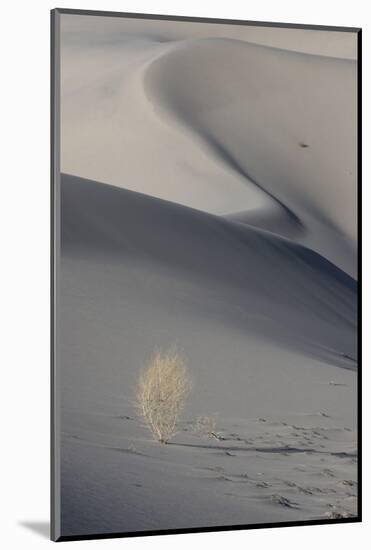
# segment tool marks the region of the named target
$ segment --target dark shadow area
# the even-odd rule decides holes
[[[158,273],[158,282],[162,283],[170,272],[181,281],[186,277],[187,287],[192,294],[192,305],[187,306],[187,311],[237,329],[263,336],[280,346],[288,347],[313,359],[348,370],[356,370],[357,293],[357,282],[319,254],[303,246],[252,226],[236,222],[148,195],[69,175],[61,174],[61,247],[63,260],[93,261],[97,265],[106,265],[107,260],[111,267],[104,275],[115,277],[116,269],[123,269],[123,264],[129,262]],[[297,226],[298,222],[281,205],[279,210],[284,219]],[[272,285],[271,270],[280,274],[280,282]],[[215,301],[215,296],[220,296],[223,287],[223,297]],[[203,285],[207,285],[208,293],[202,291]],[[170,299],[165,292],[164,300]]]
[[[178,442],[168,442],[167,445],[209,449],[228,452],[233,451],[237,451],[269,453],[304,453],[308,452],[312,453],[317,452],[315,453],[328,454],[324,451],[320,451],[313,448],[298,448],[289,446],[273,447],[257,447],[227,446],[208,444],[176,443]]]
[[[288,446],[272,447],[261,447],[221,446],[216,445],[184,443],[168,442],[167,445],[179,446],[183,447],[202,448],[211,450],[215,450],[227,452],[237,451],[279,454],[293,454],[297,453],[320,454],[334,456],[341,458],[357,458],[357,452],[332,452],[324,451],[311,447],[304,447],[304,448]]]
[[[20,527],[21,526],[32,531],[37,534],[43,538],[45,538],[49,539],[50,537],[50,523],[45,521],[46,522],[30,521],[23,521],[19,522]]]

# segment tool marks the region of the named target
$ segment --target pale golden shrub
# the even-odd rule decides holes
[[[178,351],[170,350],[166,352],[157,351],[153,356],[148,367],[140,376],[136,398],[138,409],[146,424],[155,439],[162,443],[166,443],[176,432],[176,423],[190,389],[190,382],[186,365]]]

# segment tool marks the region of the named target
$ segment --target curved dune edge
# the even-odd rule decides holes
[[[58,289],[62,298],[58,319],[62,427],[61,453],[62,503],[62,526],[64,534],[166,528],[329,518],[329,509],[347,518],[357,514],[356,371],[356,282],[317,253],[281,237],[204,212],[128,190],[63,174],[61,178],[61,256]],[[183,350],[195,383],[175,437],[165,449],[151,438],[133,407],[134,388],[142,366],[146,364],[154,349],[175,345]],[[197,416],[216,412],[221,442],[193,433]],[[184,506],[180,524],[174,498]]]
[[[145,195],[68,175],[62,175],[62,253],[79,258],[99,258],[105,263],[142,265],[150,273],[164,270],[186,287],[191,284],[190,298],[196,311],[200,309],[197,296],[202,304],[210,290],[219,298],[202,306],[199,314],[220,318],[241,330],[260,334],[285,346],[294,347],[334,364],[351,369],[356,367],[356,337],[357,311],[356,300],[357,284],[352,278],[312,250],[266,231]]]
[[[340,142],[332,129],[324,139],[318,138],[320,128],[313,128],[310,117],[302,116],[300,105],[298,112],[290,114],[299,96],[305,106],[313,88],[313,75],[320,79],[323,89],[314,108],[314,117],[325,116],[333,97],[326,93],[326,73],[333,72],[341,80],[343,72],[351,74],[355,66],[353,62],[299,54],[245,43],[241,41],[214,38],[188,41],[173,46],[149,63],[143,72],[143,83],[148,99],[172,125],[175,118],[216,161],[221,161],[247,185],[258,187],[269,198],[268,207],[247,210],[244,216],[238,216],[238,212],[229,212],[228,217],[246,223],[259,216],[262,224],[267,212],[272,212],[272,219],[267,221],[266,228],[280,233],[282,226],[290,227],[288,235],[300,227],[300,241],[329,258],[354,276],[356,270],[355,227],[356,194],[349,167],[352,163],[350,152],[355,153],[349,141]],[[260,98],[272,89],[275,101],[282,102],[282,109],[269,135],[262,129],[269,101]],[[330,135],[347,157],[345,164],[350,163],[335,174],[336,168],[341,162],[334,153],[334,145],[329,141]],[[340,173],[345,197],[338,208],[333,205],[337,195]],[[286,73],[297,74],[294,86],[286,85]],[[325,173],[333,171],[333,179],[324,181]],[[349,113],[344,118],[344,123],[351,124]],[[332,157],[326,160],[326,145]],[[342,108],[336,107],[338,113],[347,108],[345,102]],[[321,248],[320,242],[325,243],[328,236],[330,241]],[[245,75],[241,76],[241,68],[245,66]],[[298,142],[294,143],[293,138],[296,133]],[[277,67],[284,74],[278,76]],[[280,222],[275,225],[273,221],[279,218]],[[268,171],[263,165],[270,165]]]
[[[63,99],[64,138],[62,142],[62,166],[66,172],[141,192],[205,211],[234,217],[241,211],[247,212],[239,222],[254,224],[258,216],[261,227],[288,236],[320,253],[352,276],[356,278],[355,138],[352,98],[355,66],[353,62],[290,52],[229,39],[212,38],[139,45],[130,48],[132,57],[127,67],[121,61],[128,54],[123,44],[114,47],[108,64],[106,55],[91,57],[95,72],[88,87],[79,85],[78,61],[67,82],[77,91]],[[272,219],[268,219],[267,212],[272,212]]]

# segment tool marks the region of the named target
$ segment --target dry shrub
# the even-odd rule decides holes
[[[210,438],[221,439],[220,435],[216,432],[216,421],[215,417],[207,416],[199,416],[196,420],[194,428],[196,433],[200,435],[205,435]]]
[[[176,423],[190,389],[190,383],[187,368],[183,359],[177,350],[170,350],[166,352],[156,351],[153,356],[148,367],[140,376],[137,392],[137,403],[140,413],[153,436],[157,440],[162,443],[167,443],[170,438],[176,433]]]

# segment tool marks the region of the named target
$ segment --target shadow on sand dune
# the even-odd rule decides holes
[[[197,444],[185,443],[169,442],[166,444],[179,447],[186,447],[197,448],[230,452],[254,452],[276,454],[286,453],[287,454],[296,454],[305,453],[314,454],[312,453],[335,456],[341,458],[351,458],[357,456],[357,453],[335,452],[322,451],[311,447],[305,448],[286,446],[280,446],[276,447],[272,446],[263,447],[221,446],[209,444]]]
[[[156,273],[171,279],[179,287],[175,300],[189,292],[186,307],[200,318],[204,316],[242,330],[262,335],[286,347],[303,351],[309,356],[351,370],[356,370],[357,284],[355,280],[317,253],[303,246],[268,232],[173,203],[131,191],[67,175],[62,175],[61,197],[62,229],[61,239],[63,255],[96,262],[103,266],[113,262],[117,273],[121,273],[123,282],[127,265],[140,265],[143,274]],[[147,276],[151,298],[161,295],[171,308],[177,307],[167,283],[151,292]],[[181,307],[185,306],[183,297]]]

